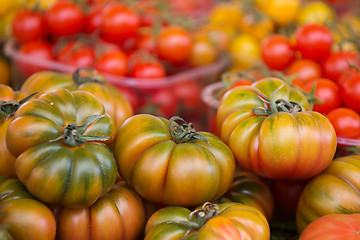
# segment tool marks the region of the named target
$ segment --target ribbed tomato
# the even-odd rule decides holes
[[[229,148],[216,136],[207,132],[196,132],[191,125],[179,118],[166,119],[147,114],[138,114],[126,120],[119,130],[113,147],[113,151],[118,165],[118,170],[124,181],[136,190],[143,198],[156,203],[162,203],[168,205],[195,206],[211,200],[216,200],[226,192],[232,182],[235,170],[235,162],[234,157]]]
[[[48,207],[42,203],[34,199],[27,191],[24,185],[19,180],[0,176],[0,238],[3,239],[26,240],[55,240],[56,228],[55,219],[52,213]]]
[[[9,152],[17,157],[15,165],[16,176],[25,184],[30,193],[45,203],[61,205],[71,207],[82,207],[91,205],[102,195],[109,191],[116,179],[116,162],[107,144],[111,144],[115,137],[115,128],[111,117],[105,113],[105,108],[94,95],[82,90],[71,92],[65,89],[58,89],[44,94],[39,98],[29,100],[16,111],[13,121],[9,124],[6,134],[6,142]]]
[[[303,231],[308,224],[324,215],[333,214],[343,214],[360,213],[360,162],[360,155],[350,155],[335,159],[326,170],[311,180],[305,187],[300,197],[296,215],[296,221],[299,232]]]
[[[217,112],[217,123],[219,135],[232,151],[238,164],[245,170],[251,171],[262,177],[295,180],[306,179],[317,175],[329,165],[335,153],[336,147],[336,134],[329,120],[319,113],[307,110],[309,106],[306,98],[302,93],[276,78],[266,78],[255,82],[252,86],[242,86],[231,89],[222,97]]]
[[[222,203],[230,201],[239,203],[256,208],[270,221],[273,214],[274,208],[274,203],[273,196],[270,189],[259,177],[254,174],[250,172],[244,171],[237,169],[234,179],[229,189],[225,194],[225,195],[218,200],[219,203]]]
[[[238,203],[229,202],[217,205],[205,203],[203,207],[192,212],[186,208],[182,207],[174,206],[163,208],[153,214],[147,222],[145,230],[145,240],[162,239],[172,239],[176,240],[185,239],[199,240],[220,239],[247,239],[266,240],[270,239],[270,231],[268,223],[265,217],[255,208]]]
[[[100,198],[92,205],[90,207],[82,208],[55,208],[54,213],[57,217],[57,239],[62,240],[87,240],[106,239],[119,240],[123,239],[132,240],[138,239],[140,233],[142,232],[145,225],[145,211],[143,202],[137,193],[123,182],[119,182],[114,185],[110,191]]]
[[[133,110],[129,102],[117,88],[106,82],[105,78],[99,74],[94,70],[90,68],[78,68],[73,74],[73,76],[68,74],[53,72],[55,71],[44,71],[36,73],[29,77],[23,84],[21,88],[21,92],[28,94],[35,92],[39,92],[38,96],[45,92],[49,92],[58,88],[65,88],[71,91],[78,90],[84,90],[93,94],[101,101],[107,112],[113,119],[117,130],[123,122],[129,117],[133,115]]]

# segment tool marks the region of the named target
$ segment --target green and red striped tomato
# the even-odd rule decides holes
[[[333,161],[327,169],[309,181],[306,185],[300,197],[296,215],[296,222],[299,232],[303,231],[307,225],[324,215],[333,214],[345,214],[360,213],[360,155],[351,155],[334,159]]]
[[[257,176],[253,173],[237,169],[234,179],[229,189],[218,201],[220,203],[228,202],[230,201],[239,203],[256,208],[270,221],[273,214],[274,208],[274,201],[272,193],[269,187]]]
[[[9,152],[17,157],[15,165],[15,169],[17,176],[29,191],[33,195],[45,203],[54,204],[70,207],[83,207],[91,205],[101,196],[108,192],[116,179],[116,162],[110,148],[105,144],[111,144],[115,137],[115,128],[111,117],[106,113],[104,107],[95,96],[85,91],[79,90],[72,92],[65,89],[57,89],[36,99],[32,99],[19,107],[14,116],[14,120],[9,124],[6,134],[6,141]]]
[[[217,205],[205,203],[202,209],[198,209],[193,212],[186,208],[177,206],[172,206],[160,209],[151,216],[146,225],[145,232],[145,240],[166,239],[179,240],[183,239],[190,240],[229,239],[247,239],[266,240],[270,239],[270,229],[267,221],[260,211],[252,207],[237,203],[230,202]]]
[[[106,239],[119,240],[123,239],[132,240],[138,239],[139,236],[143,231],[145,224],[145,211],[143,201],[137,193],[123,182],[119,182],[114,185],[110,191],[97,200],[94,204],[89,207],[83,208],[58,208],[54,210],[57,220],[57,240],[89,240]]]
[[[305,179],[315,176],[326,168],[330,163],[335,153],[336,147],[336,135],[334,129],[328,119],[319,113],[308,110],[309,106],[307,99],[301,92],[291,87],[279,79],[273,78],[266,78],[256,82],[250,86],[242,86],[231,89],[222,97],[217,112],[217,124],[219,134],[223,141],[228,144],[234,155],[237,162],[244,170],[251,171],[260,176],[269,178],[295,180]]]
[[[123,124],[119,130],[113,147],[113,151],[118,165],[118,170],[124,181],[136,190],[143,198],[156,203],[162,203],[168,205],[195,206],[211,200],[215,200],[224,194],[232,182],[235,170],[235,160],[229,148],[216,136],[207,132],[195,132],[191,125],[179,120],[179,124],[171,119],[170,121],[147,114],[140,114],[129,118]]]
[[[21,92],[28,94],[35,92],[39,92],[38,96],[44,93],[60,88],[65,88],[71,91],[80,90],[88,91],[96,96],[104,106],[106,111],[113,119],[115,124],[115,128],[118,129],[127,118],[133,115],[133,110],[129,102],[117,88],[106,82],[105,78],[91,68],[80,68],[75,71],[73,75],[51,71],[44,71],[38,72],[30,76],[23,84],[21,88]]]
[[[34,199],[26,190],[25,186],[17,179],[13,179],[2,176],[0,176],[0,239],[29,240],[55,240],[56,226],[55,219],[50,209],[42,203]]]

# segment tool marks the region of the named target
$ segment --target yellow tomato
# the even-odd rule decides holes
[[[261,52],[260,41],[252,35],[250,34],[241,34],[237,36],[231,41],[229,48],[230,53],[233,58],[234,62],[236,68],[241,69],[245,69],[256,64],[260,62],[261,58]]]
[[[237,31],[238,25],[241,19],[239,8],[239,4],[238,4],[234,2],[232,3],[221,3],[216,6],[212,11],[210,14],[209,20],[211,25],[222,27],[224,31],[231,35],[235,34]]]
[[[3,17],[8,14],[8,13],[18,9],[22,6],[23,6],[26,0],[0,0],[0,17]]]
[[[333,9],[328,5],[322,1],[313,1],[311,2],[307,2],[300,11],[297,20],[297,24],[300,25],[307,23],[316,23],[323,24],[327,22],[329,22],[333,20],[335,16],[335,13]]]
[[[40,10],[44,10],[48,8],[49,6],[55,2],[57,1],[55,0],[27,0],[26,5],[26,6],[31,8],[35,6],[36,4],[37,6]]]
[[[274,20],[276,24],[280,26],[284,26],[291,23],[296,20],[298,14],[301,6],[301,0],[256,0],[256,4],[259,8],[260,9]]]
[[[262,40],[263,39],[270,34],[274,32],[274,23],[268,16],[264,14],[257,16],[253,14],[244,12],[242,15],[241,21],[239,22],[239,26],[240,32],[245,33],[251,34],[257,38],[258,40]]]
[[[193,43],[191,52],[190,57],[190,63],[195,66],[200,66],[208,64],[215,62],[216,58],[218,54],[217,50],[215,47],[209,40],[205,39],[198,39],[200,40],[195,40]]]
[[[10,85],[10,67],[8,63],[2,58],[0,56],[0,84]]]

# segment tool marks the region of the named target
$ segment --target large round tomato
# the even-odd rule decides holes
[[[170,121],[147,114],[139,114],[127,119],[118,131],[113,149],[118,165],[119,172],[123,179],[144,198],[153,202],[171,205],[194,206],[210,200],[215,200],[224,194],[232,182],[235,170],[235,160],[229,148],[215,135],[205,132],[195,132],[191,124],[187,124],[181,119],[170,119]]]
[[[335,153],[336,147],[336,135],[334,129],[328,119],[318,112],[307,111],[309,106],[306,98],[302,93],[276,78],[266,78],[255,82],[251,87],[242,86],[231,89],[221,98],[217,113],[217,125],[220,136],[233,152],[237,162],[244,170],[252,171],[258,175],[269,178],[295,180],[306,179],[316,175],[326,168],[330,163]]]
[[[119,240],[123,239],[132,240],[138,239],[140,233],[142,232],[145,225],[145,211],[143,202],[137,193],[124,183],[123,182],[119,182],[114,185],[110,191],[100,198],[92,205],[90,207],[82,208],[58,208],[54,210],[57,220],[57,239],[62,240],[76,240],[80,239],[84,240],[103,239],[108,239]]]
[[[72,78],[70,74],[59,73],[52,71],[44,71],[36,73],[31,76],[25,81],[21,87],[21,92],[28,94],[35,92],[39,92],[38,96],[43,93],[51,91],[60,88],[65,88],[71,91],[78,90],[85,90],[95,95],[103,104],[107,113],[111,116],[114,121],[117,130],[127,118],[133,115],[133,110],[129,102],[117,88],[106,82],[106,79],[91,68],[80,68],[74,71]]]
[[[266,240],[270,239],[270,229],[267,221],[260,211],[252,207],[237,203],[230,202],[217,205],[205,203],[202,209],[198,209],[193,212],[184,207],[172,206],[160,209],[151,216],[146,225],[145,232],[145,240],[160,239],[172,239],[176,240],[185,239],[201,240],[214,239],[247,239]]]
[[[225,194],[225,195],[218,200],[221,203],[230,201],[239,203],[256,208],[270,221],[273,214],[274,206],[273,196],[271,192],[269,187],[258,177],[255,174],[237,169],[234,179],[229,189]]]
[[[26,189],[19,180],[3,177],[5,176],[0,176],[0,239],[30,240],[54,240],[56,232],[56,225],[54,216],[48,207],[42,203],[34,199],[26,190]]]
[[[16,175],[33,195],[45,203],[54,204],[71,207],[82,207],[91,205],[101,196],[108,192],[115,181],[116,175],[116,163],[113,155],[106,144],[111,144],[115,137],[115,128],[111,117],[105,113],[104,107],[95,96],[85,91],[80,90],[71,92],[65,89],[58,89],[49,93],[45,93],[37,99],[30,100],[24,104],[16,111],[13,121],[9,124],[6,134],[6,142],[10,153],[17,157],[15,165]]]
[[[331,214],[323,216],[309,224],[300,235],[299,240],[315,240],[313,239],[321,240],[325,240],[354,239],[359,239],[360,233],[360,213],[356,213],[352,214]]]
[[[305,187],[299,200],[296,216],[296,221],[299,232],[303,231],[308,224],[322,216],[330,214],[339,214],[343,213],[348,214],[360,212],[360,196],[359,192],[360,188],[360,180],[359,176],[360,172],[360,156],[356,155],[347,156],[335,159],[326,170],[311,180]]]

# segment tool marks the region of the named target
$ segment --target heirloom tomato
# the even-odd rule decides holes
[[[119,182],[114,185],[110,191],[100,198],[91,206],[84,208],[54,208],[54,214],[57,219],[57,240],[97,240],[103,239],[122,240],[120,239],[133,240],[138,239],[140,233],[142,232],[145,225],[145,211],[143,201],[137,193],[123,182]]]
[[[317,175],[329,165],[335,153],[336,147],[336,134],[329,120],[319,112],[308,111],[309,105],[305,96],[299,91],[291,87],[279,79],[275,78],[264,78],[250,86],[241,86],[228,90],[221,99],[217,112],[217,123],[219,135],[232,151],[238,164],[242,169],[253,172],[260,176],[274,179],[295,180],[306,179]]]
[[[90,68],[79,68],[73,72],[72,76],[68,74],[51,71],[44,71],[36,73],[29,77],[23,84],[20,91],[24,93],[29,94],[37,91],[40,94],[54,90],[58,88],[65,88],[71,91],[78,90],[83,90],[91,93],[99,99],[104,106],[106,111],[112,118],[115,124],[116,130],[120,127],[124,120],[133,115],[133,110],[129,102],[116,87],[106,82],[106,79],[96,71]]]
[[[302,232],[308,224],[324,215],[333,214],[343,214],[360,213],[360,177],[360,155],[350,155],[344,157],[336,158],[325,171],[316,176],[307,183],[300,197],[296,215],[296,223],[299,232]]]
[[[28,99],[18,92],[15,92],[10,86],[6,85],[0,84],[0,142],[0,176],[16,177],[15,170],[15,163],[16,157],[11,154],[8,150],[6,144],[6,133],[8,126],[13,119],[14,114],[20,105],[24,103]]]
[[[27,191],[24,185],[17,179],[0,176],[0,239],[29,240],[54,240],[56,232],[56,225],[54,216],[48,207],[42,203],[34,199]]]
[[[219,203],[222,203],[230,201],[239,203],[256,208],[270,221],[273,213],[274,207],[273,195],[272,194],[269,187],[257,176],[255,174],[237,169],[234,179],[229,189],[225,194],[225,195],[218,200]]]
[[[226,192],[232,182],[235,170],[235,160],[229,148],[216,136],[207,132],[196,132],[193,128],[191,123],[187,123],[179,117],[174,117],[168,120],[147,114],[138,114],[126,120],[119,130],[113,147],[113,151],[117,161],[119,173],[125,181],[138,192],[140,196],[152,202],[170,205],[195,206],[210,200],[216,200]]]
[[[111,144],[115,137],[115,129],[113,121],[109,115],[105,113],[104,107],[95,96],[85,91],[79,90],[71,92],[65,89],[58,89],[43,95],[36,99],[29,100],[16,111],[13,121],[9,124],[6,135],[6,142],[10,153],[17,157],[15,164],[16,175],[32,194],[43,202],[51,204],[58,204],[69,207],[83,207],[91,205],[101,196],[108,192],[115,181],[116,175],[116,162],[107,144]]]
[[[145,240],[162,239],[168,239],[179,240],[184,239],[201,240],[216,239],[220,240],[227,239],[247,239],[266,240],[270,239],[270,231],[268,223],[263,214],[258,209],[238,203],[229,202],[217,205],[205,203],[201,209],[197,209],[192,212],[186,208],[177,206],[172,206],[160,209],[151,216],[146,225],[145,232]]]
[[[335,240],[344,239],[348,240],[353,239],[353,240],[360,239],[360,213],[354,213],[352,214],[331,214],[323,216],[309,224],[300,235],[299,240]]]

